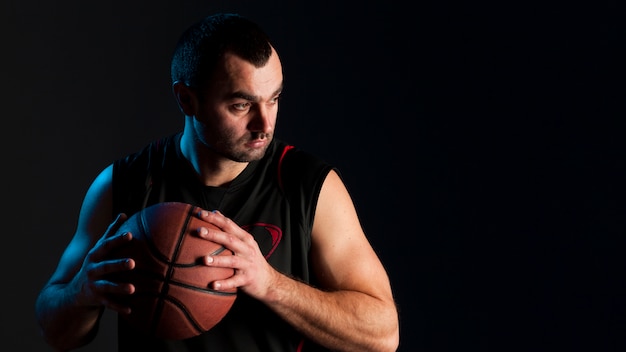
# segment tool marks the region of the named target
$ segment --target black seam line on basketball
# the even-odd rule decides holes
[[[174,268],[190,268],[198,266],[205,266],[200,264],[196,261],[192,262],[186,263],[168,262],[167,263],[168,265]],[[218,255],[226,250],[227,249],[223,246],[222,246],[211,253],[207,254],[213,256],[214,256]]]
[[[195,286],[192,286],[188,284],[182,282],[171,280],[167,283],[171,286],[175,286],[180,287],[191,290],[221,296],[232,296],[237,294],[237,292],[231,292],[219,291],[208,288],[203,288]]]
[[[164,297],[163,300],[167,300],[171,302],[173,305],[177,306],[180,310],[185,316],[189,322],[191,322],[196,331],[200,333],[206,332],[207,330],[202,329],[202,328],[193,316],[191,316],[187,307],[180,301],[171,296],[167,296],[169,297]]]
[[[154,257],[157,260],[165,264],[169,264],[170,262],[169,258],[164,255],[156,246],[153,241],[145,241],[148,247],[150,252]],[[154,237],[152,234],[145,218],[145,213],[142,211],[140,219],[140,224],[142,232],[148,237],[152,238]]]
[[[171,296],[166,297],[162,297],[163,301],[169,301],[173,305],[179,308],[179,311],[183,313],[186,317],[188,321],[192,324],[195,330],[200,333],[208,331],[209,330],[204,330],[194,318],[194,317],[190,315],[187,307],[180,301]],[[144,297],[148,298],[153,297],[157,297],[159,294],[142,293],[138,293],[136,297]],[[157,319],[154,319],[152,325],[149,330],[152,335],[156,335],[156,327],[154,326],[158,324]],[[160,297],[157,298],[161,299]]]
[[[186,264],[176,263],[166,256],[157,248],[153,241],[146,241],[146,243],[149,248],[150,253],[153,255],[154,259],[166,265],[171,265],[175,267],[180,267],[184,268],[191,267],[198,265],[198,263],[194,261]],[[140,218],[140,225],[142,228],[142,232],[146,234],[149,237],[153,237],[147,224],[145,218],[142,213],[142,215]],[[227,249],[223,246],[222,246],[213,252],[207,255],[218,255]],[[188,224],[188,221],[192,218],[188,217],[184,228],[186,228]],[[193,212],[190,213],[193,215]]]
[[[163,308],[162,307],[163,303],[162,302],[162,294],[158,294],[159,298],[157,300],[157,306],[155,309],[155,319],[153,319],[148,330],[151,334],[155,334],[158,327],[157,323],[160,319],[161,312]],[[146,207],[141,213],[141,225],[143,228],[143,233],[152,237],[154,236],[149,232],[145,217]],[[157,249],[150,246],[154,253],[161,253]],[[149,243],[153,241],[147,241]]]
[[[236,292],[231,292],[219,291],[208,288],[202,288],[195,286],[190,285],[179,281],[169,280],[167,284],[170,286],[175,286],[195,291],[222,296],[229,296],[236,295]],[[138,270],[135,272],[143,277],[150,278],[159,282],[164,283],[166,279],[162,276],[149,271],[142,270]],[[137,291],[136,296],[149,294],[147,292],[141,291]],[[152,295],[157,298],[161,293],[156,293]]]
[[[213,255],[218,255],[223,252],[226,248],[223,246],[222,246],[216,250],[212,253],[209,255],[215,256]]]
[[[159,319],[154,319],[152,324],[151,331],[156,332],[157,327],[156,323],[160,318],[162,314],[164,307],[164,299],[167,297],[169,289],[169,285],[174,269],[173,265],[169,263],[167,272],[164,280],[164,284],[158,299],[157,304],[155,308],[155,316]],[[189,206],[189,210],[186,217],[182,227],[180,229],[177,239],[175,250],[172,256],[172,263],[176,262],[179,255],[183,240],[195,208],[194,206]]]

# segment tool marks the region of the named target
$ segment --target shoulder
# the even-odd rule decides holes
[[[303,195],[312,196],[316,198],[326,177],[331,170],[337,170],[334,166],[322,158],[308,151],[301,149],[296,146],[281,142],[277,144],[278,149],[277,152],[280,156],[278,164],[279,171],[278,176],[279,185],[287,195]]]
[[[129,168],[135,168],[143,166],[147,166],[152,162],[157,162],[164,157],[167,151],[176,149],[178,146],[177,142],[179,141],[180,133],[179,133],[152,141],[141,149],[133,153],[116,160],[113,165],[115,174],[116,173],[122,172]]]
[[[335,167],[317,155],[305,150],[301,149],[297,146],[278,141],[277,146],[277,152],[280,156],[279,162],[281,165],[281,169],[284,173],[288,172],[298,174],[302,174],[311,175],[311,172],[316,173],[326,173]]]
[[[126,208],[128,204],[131,204],[131,200],[144,199],[151,188],[156,173],[160,172],[161,168],[171,150],[175,152],[178,147],[179,133],[178,133],[151,142],[138,151],[115,160],[112,166],[111,175],[113,187],[113,203],[115,212],[126,212],[130,211],[129,209],[135,210],[135,207]]]

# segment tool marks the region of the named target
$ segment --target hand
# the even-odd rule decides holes
[[[135,261],[130,258],[109,259],[112,252],[119,247],[129,243],[132,239],[132,234],[128,232],[116,234],[121,225],[128,217],[124,214],[120,214],[109,226],[105,233],[91,249],[86,256],[79,272],[71,282],[77,287],[77,301],[84,305],[98,306],[102,305],[119,313],[130,314],[130,307],[120,303],[120,296],[132,294],[136,291],[133,284],[110,281],[114,274],[125,272],[134,269]]]
[[[199,218],[216,226],[222,231],[202,227],[198,229],[198,235],[202,238],[221,244],[233,252],[234,256],[204,256],[204,264],[208,266],[233,268],[236,272],[233,276],[227,279],[213,282],[212,289],[223,290],[237,287],[251,296],[258,299],[264,298],[279,273],[272,268],[264,257],[254,237],[218,211],[210,212],[204,210],[199,212]]]

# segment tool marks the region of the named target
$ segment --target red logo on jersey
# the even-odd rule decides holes
[[[270,224],[262,223],[256,223],[248,225],[242,226],[243,229],[252,234],[257,241],[262,252],[265,258],[269,258],[276,248],[280,242],[282,238],[282,230],[278,227],[274,225]]]

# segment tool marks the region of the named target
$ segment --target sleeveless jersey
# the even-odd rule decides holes
[[[315,286],[316,282],[309,263],[310,235],[318,197],[323,182],[332,166],[316,157],[276,139],[272,141],[264,157],[258,161],[250,162],[227,188],[206,186],[200,182],[193,168],[182,155],[179,144],[182,133],[178,133],[148,144],[144,149],[114,162],[113,175],[113,217],[123,211],[129,216],[148,206],[159,202],[174,201],[189,203],[208,210],[217,209],[254,236],[267,260],[275,269],[287,275]],[[189,339],[177,341],[157,339],[134,330],[118,318],[118,339],[119,351],[171,351],[268,352],[295,351],[302,352],[327,350],[306,339],[293,328],[263,304],[240,291],[229,313],[210,331]]]

